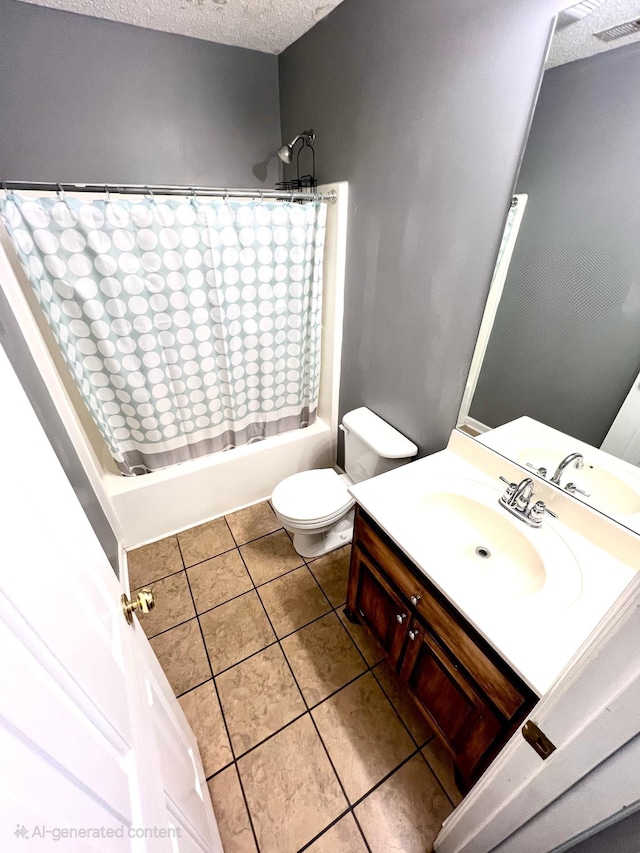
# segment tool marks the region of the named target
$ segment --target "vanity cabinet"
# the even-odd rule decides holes
[[[450,603],[362,510],[358,507],[352,548],[346,612],[348,617],[364,624],[384,651],[389,664],[399,676],[401,682],[454,760],[459,784],[464,790],[469,788],[523,720],[538,698]]]

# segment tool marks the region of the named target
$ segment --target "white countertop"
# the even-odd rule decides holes
[[[535,498],[541,497],[558,512],[559,518],[546,517],[540,530],[536,530],[515,519],[532,542],[543,542],[535,536],[546,535],[548,551],[558,534],[564,542],[563,558],[556,570],[579,571],[581,582],[576,594],[558,601],[545,587],[533,594],[521,595],[496,590],[495,584],[484,584],[455,568],[455,562],[435,557],[429,541],[436,539],[436,529],[430,530],[430,518],[437,525],[437,513],[429,509],[429,495],[435,496],[446,478],[456,477],[471,480],[491,496],[489,489],[495,490],[496,505],[504,486],[495,475],[496,469],[517,482],[527,474],[467,437],[454,431],[448,449],[353,486],[348,489],[359,504],[500,655],[541,698],[635,574],[628,560],[615,556],[606,548],[608,531],[618,525],[593,520],[593,511],[547,485],[536,486]],[[602,531],[601,542],[594,542],[594,530]],[[589,530],[589,537],[580,533],[581,523]],[[571,524],[562,522],[561,508]],[[619,553],[626,554],[624,541]],[[441,527],[437,536],[442,542]]]

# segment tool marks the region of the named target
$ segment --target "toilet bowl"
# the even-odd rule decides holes
[[[416,445],[368,409],[362,407],[345,414],[341,428],[345,436],[345,473],[339,473],[332,468],[315,469],[294,474],[286,478],[275,487],[271,500],[273,508],[285,529],[293,535],[293,545],[300,555],[307,558],[319,557],[350,542],[353,531],[355,502],[348,490],[349,486],[409,462],[417,453]]]

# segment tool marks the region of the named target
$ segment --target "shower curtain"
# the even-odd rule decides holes
[[[0,213],[37,298],[85,402],[122,473],[136,475],[308,425],[315,419],[319,387],[323,259],[326,211],[325,203],[235,201],[188,197],[166,200],[152,198],[87,200],[57,196],[33,198],[9,191],[0,201]]]

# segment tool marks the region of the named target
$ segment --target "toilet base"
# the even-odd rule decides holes
[[[351,509],[347,515],[328,530],[311,533],[302,533],[293,531],[293,545],[298,554],[306,558],[317,558],[350,543],[352,539],[354,524],[355,510]]]

